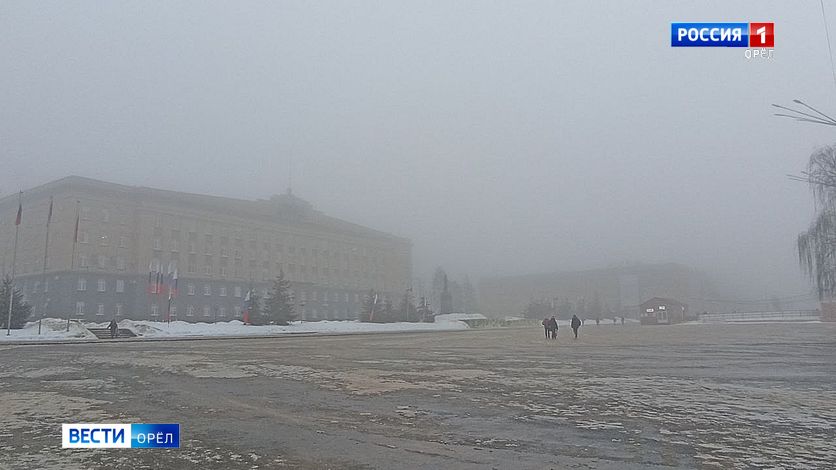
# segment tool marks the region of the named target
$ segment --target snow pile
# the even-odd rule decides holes
[[[293,322],[289,325],[284,326],[276,325],[265,325],[259,326],[247,325],[240,321],[234,320],[226,322],[206,323],[191,323],[182,321],[162,322],[125,320],[118,322],[120,328],[126,328],[143,337],[166,337],[171,338],[182,337],[223,336],[258,336],[297,333],[328,333],[332,334],[349,333],[376,332],[438,331],[467,329],[467,325],[461,322],[446,322],[441,324],[429,323],[366,323],[355,321],[341,321]],[[100,324],[88,324],[89,327],[106,327],[106,323]]]
[[[485,320],[487,319],[484,315],[476,313],[450,313],[448,314],[440,314],[435,316],[433,320],[437,323],[455,321],[476,320]]]
[[[298,321],[286,326],[273,325],[251,326],[237,320],[213,323],[191,323],[182,321],[160,322],[126,319],[118,322],[119,329],[129,329],[140,337],[155,338],[258,336],[301,333],[345,334],[350,333],[379,332],[440,331],[460,330],[469,328],[465,323],[458,321],[448,321],[440,323],[366,323],[355,321],[334,321],[302,322]],[[83,324],[76,321],[72,321],[68,332],[66,319],[47,318],[43,320],[41,334],[38,336],[38,322],[29,322],[23,329],[11,330],[11,336],[6,336],[4,331],[0,332],[0,340],[23,341],[77,340],[84,340],[97,338],[87,328],[106,328],[109,322],[97,323],[88,322]]]
[[[12,329],[9,337],[4,329],[0,334],[0,341],[8,340],[15,341],[45,341],[75,339],[95,339],[96,337],[83,326],[77,322],[71,322],[69,331],[67,331],[67,319],[45,318],[41,324],[41,335],[38,334],[38,321],[28,322],[22,329]]]

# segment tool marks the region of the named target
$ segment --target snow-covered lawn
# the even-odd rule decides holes
[[[42,320],[40,335],[38,332],[38,322],[29,322],[21,329],[12,329],[8,337],[6,328],[0,331],[0,341],[5,341],[9,340],[13,341],[62,340],[72,340],[95,339],[96,337],[84,327],[77,322],[71,322],[69,331],[67,331],[67,319],[46,318]]]
[[[468,328],[466,324],[460,321],[448,321],[432,323],[364,323],[356,321],[338,321],[294,322],[288,326],[270,325],[258,326],[246,325],[237,320],[213,323],[191,323],[182,321],[162,322],[123,320],[118,323],[120,328],[129,329],[139,336],[145,338],[212,337],[223,336],[258,336],[297,333],[329,333],[333,334],[348,333],[381,332],[438,331],[463,330]],[[11,331],[11,336],[6,336],[4,331],[0,337],[0,341],[79,340],[96,338],[86,328],[105,328],[109,323],[84,323],[84,327],[75,321],[71,322],[70,332],[66,331],[66,320],[50,318],[43,320],[41,334],[38,336],[38,322],[30,322],[22,329]]]

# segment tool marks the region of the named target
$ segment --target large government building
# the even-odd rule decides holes
[[[189,321],[221,321],[241,318],[248,291],[264,297],[280,271],[291,282],[298,319],[356,319],[369,288],[395,298],[409,287],[411,276],[411,241],[327,216],[290,192],[263,200],[251,201],[116,184],[72,176],[22,192],[22,213],[15,270],[16,284],[34,308],[34,317],[57,317],[99,321],[122,318],[164,320],[169,310],[168,288],[177,272],[177,287],[170,304],[171,319]],[[18,194],[0,199],[0,271],[11,275]],[[54,200],[45,252],[50,198]],[[157,287],[161,278],[166,286]]]

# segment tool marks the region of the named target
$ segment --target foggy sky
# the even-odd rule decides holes
[[[836,93],[819,2],[659,2],[450,2],[446,1],[312,2],[3,2],[0,11],[0,193],[7,194],[71,174],[129,184],[252,199],[286,191],[292,158],[294,192],[325,213],[413,239],[415,275],[426,276],[439,264],[455,275],[488,276],[599,267],[625,262],[682,262],[744,287],[740,296],[792,295],[810,290],[797,267],[794,242],[814,214],[808,187],[785,176],[801,171],[814,148],[836,141],[836,129],[775,118],[770,103],[790,104],[796,97],[836,113]],[[670,48],[671,21],[775,21],[775,60],[746,61],[742,49]],[[831,32],[836,31],[836,3],[828,5]]]

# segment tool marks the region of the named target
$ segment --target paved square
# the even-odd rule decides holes
[[[196,469],[305,468],[363,469],[368,468],[476,469],[493,468],[826,468],[836,460],[836,324],[688,325],[664,327],[614,326],[584,326],[577,342],[562,328],[557,341],[546,341],[540,328],[477,330],[450,333],[388,334],[294,338],[113,343],[74,345],[0,346],[0,469],[55,468],[192,468]],[[181,422],[181,449],[61,450],[59,425],[64,422]]]

